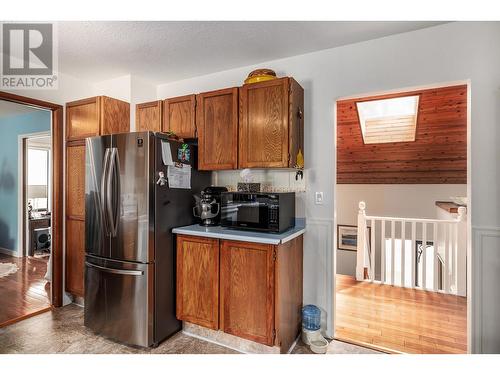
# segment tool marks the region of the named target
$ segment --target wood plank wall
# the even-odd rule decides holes
[[[337,102],[337,183],[342,184],[465,184],[467,172],[467,85],[447,87],[400,93],[388,95],[350,99]],[[390,98],[409,95],[420,95],[415,141],[377,144],[364,144],[355,102],[369,100]]]

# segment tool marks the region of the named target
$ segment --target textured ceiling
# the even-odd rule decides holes
[[[214,22],[94,22],[58,22],[59,52],[59,71],[92,82],[96,82],[128,74],[136,75],[155,83],[164,83],[201,75],[286,57],[368,40],[436,25],[438,22]]]

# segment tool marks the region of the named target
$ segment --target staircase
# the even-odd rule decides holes
[[[466,296],[466,254],[467,244],[466,207],[459,207],[457,219],[449,220],[372,216],[366,215],[366,202],[359,202],[358,221],[356,279],[401,287],[427,290],[462,296]]]

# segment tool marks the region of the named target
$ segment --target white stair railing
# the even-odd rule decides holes
[[[459,207],[457,219],[449,220],[372,216],[366,216],[366,202],[359,202],[357,238],[357,255],[356,280],[366,280],[401,287],[415,288],[465,296],[466,288],[466,207]]]

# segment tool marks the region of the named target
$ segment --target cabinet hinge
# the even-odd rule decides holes
[[[277,257],[277,254],[276,249],[273,249],[273,261],[276,261]]]
[[[273,329],[272,333],[272,337],[273,341],[273,343],[276,337],[276,329]]]

